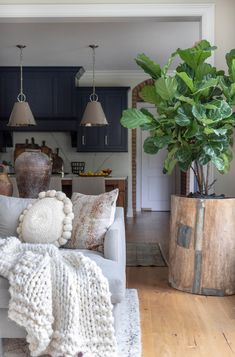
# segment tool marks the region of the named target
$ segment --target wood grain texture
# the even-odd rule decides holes
[[[127,279],[129,288],[137,288],[140,301],[140,306],[142,337],[143,357],[235,357],[235,296],[223,297],[212,297],[189,294],[171,288],[168,284],[168,268],[144,267],[131,267],[127,269]]]
[[[198,199],[172,196],[172,208],[170,237],[169,280],[172,286],[180,290],[202,294],[219,296],[224,295],[230,295],[235,293],[235,241],[234,237],[235,227],[235,199],[216,199],[202,200]],[[191,228],[191,238],[189,247],[184,247],[179,244],[179,225],[184,225]]]

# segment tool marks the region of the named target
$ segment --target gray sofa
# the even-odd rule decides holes
[[[97,252],[86,250],[75,250],[82,252],[97,263],[97,265],[101,268],[104,275],[108,280],[111,294],[111,299],[113,306],[113,311],[116,330],[119,321],[118,314],[119,306],[125,295],[126,281],[126,272],[125,274],[126,260],[125,233],[124,216],[123,208],[117,206],[114,222],[105,235],[104,246],[104,255]],[[9,292],[8,291],[9,287],[8,280],[0,276],[0,356],[2,356],[1,345],[1,338],[21,338],[25,337],[25,330],[17,325],[12,321],[8,317]]]

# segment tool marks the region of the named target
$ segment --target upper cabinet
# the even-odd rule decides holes
[[[84,71],[82,67],[23,67],[24,91],[26,99],[29,103],[35,119],[76,119],[77,115],[76,106],[76,93],[75,78],[80,76]],[[19,67],[0,67],[0,119],[8,120],[14,103],[19,92],[20,84],[20,78]]]
[[[122,111],[128,107],[128,93],[129,87],[97,87],[96,92],[98,96],[109,124],[108,126],[102,127],[79,127],[77,135],[77,150],[81,152],[124,152],[128,151],[127,129],[121,126],[120,119],[122,115]],[[78,117],[80,122],[86,106],[89,100],[89,97],[92,92],[92,88],[88,87],[84,87],[82,88],[77,88],[78,108]]]

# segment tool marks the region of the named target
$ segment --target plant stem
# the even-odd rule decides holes
[[[197,175],[198,177],[198,186],[200,187],[198,187],[200,194],[203,194],[203,179],[201,175],[200,166],[196,160],[195,162]]]
[[[209,183],[209,179],[210,165],[210,161],[207,165],[206,175],[205,190],[205,195],[208,195],[209,191],[209,186],[208,188]]]
[[[201,193],[203,194],[205,190],[204,191],[205,188],[205,184],[206,186],[205,182],[205,178],[204,174],[203,165],[199,165],[201,176],[202,191]]]
[[[199,188],[200,183],[199,182],[198,174],[192,165],[190,166],[196,178],[196,180]]]

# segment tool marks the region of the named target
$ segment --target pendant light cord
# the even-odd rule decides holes
[[[94,47],[92,48],[93,54],[92,58],[93,56],[93,83],[92,81],[93,89],[93,93],[92,93],[94,97],[95,93],[95,49]]]
[[[98,96],[95,92],[95,49],[98,48],[98,45],[92,45],[88,46],[92,49],[92,85],[93,89],[92,90],[92,94],[90,96],[90,101],[98,101]]]
[[[23,92],[23,50],[26,46],[21,45],[17,45],[17,46],[20,50],[20,92],[17,97],[17,100],[20,102],[24,102],[26,101],[26,97],[24,93]]]

